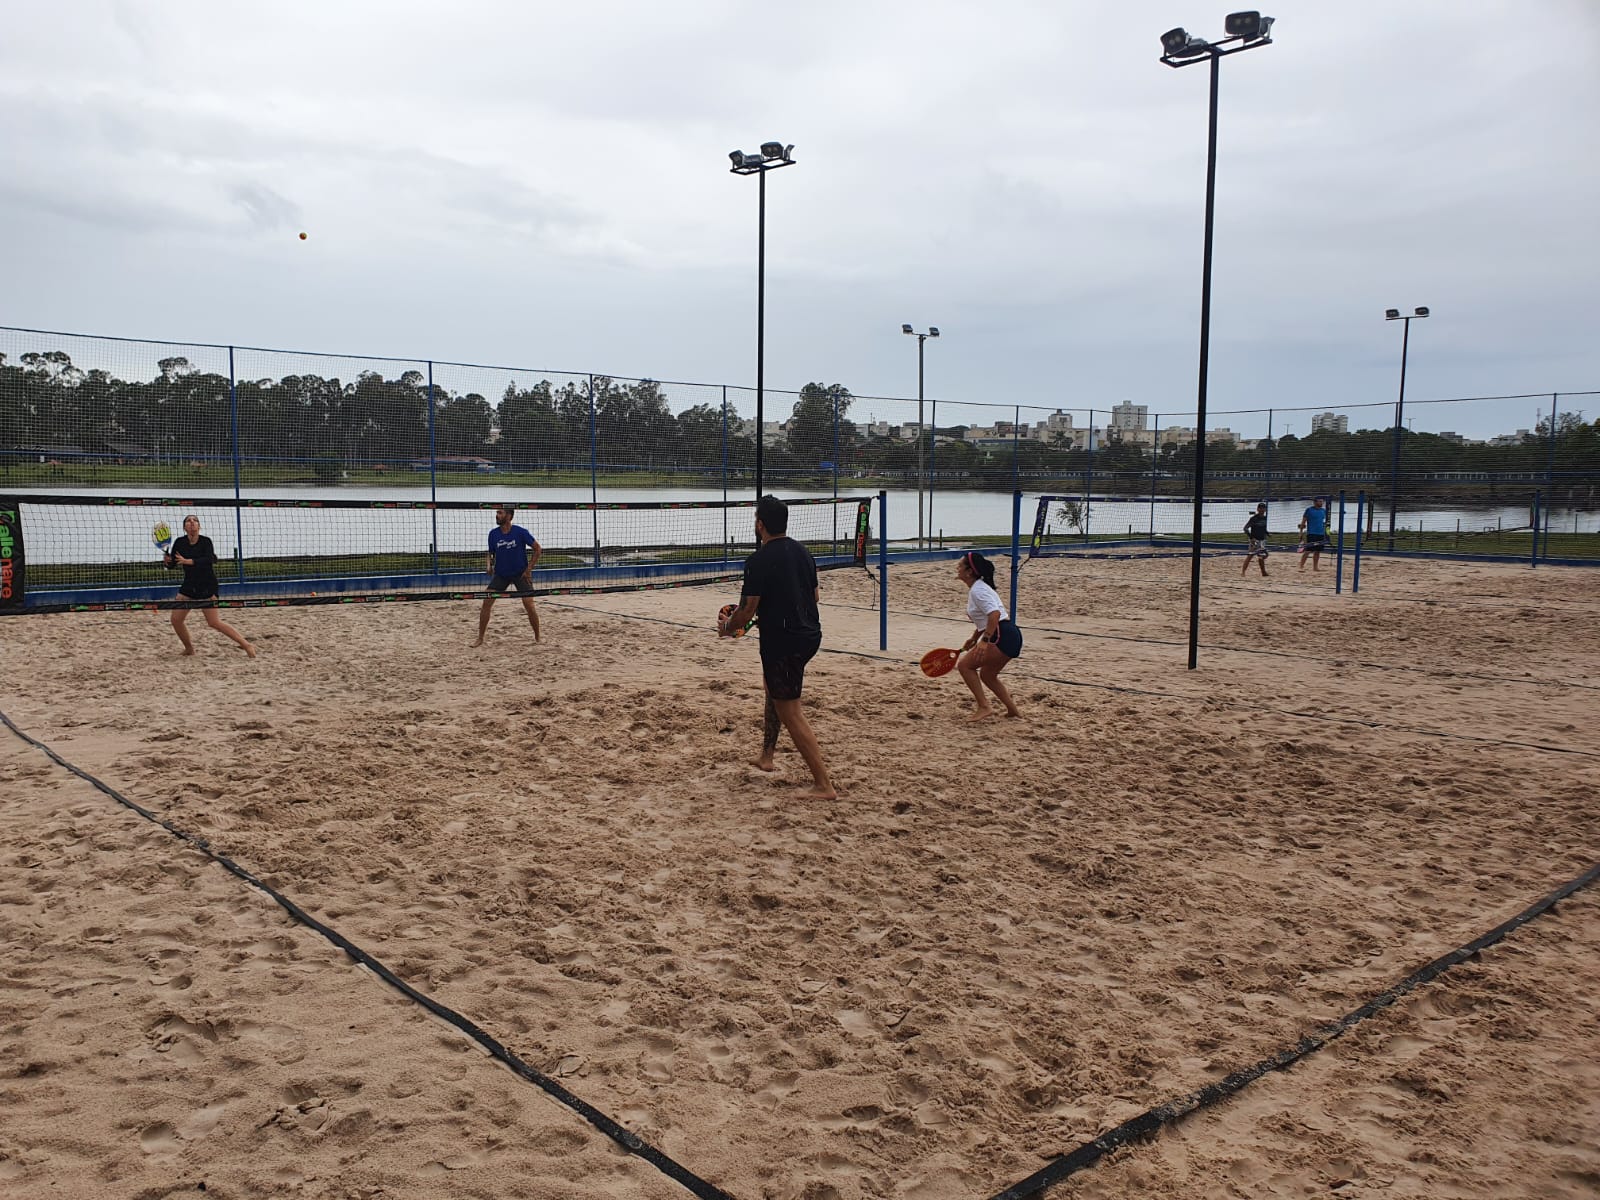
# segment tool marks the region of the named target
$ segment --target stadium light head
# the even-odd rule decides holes
[[[1420,306],[1415,309],[1414,316],[1421,318],[1427,318],[1430,314],[1430,309],[1425,306]]]
[[[936,338],[940,336],[939,328],[930,326],[929,332],[929,336]]]
[[[1385,320],[1394,320],[1399,319],[1401,314],[1398,309],[1392,308],[1385,310]]]
[[[729,153],[729,158],[735,169],[744,166],[745,154],[741,150],[736,150]]]
[[[774,141],[769,141],[761,145],[761,155],[768,160],[776,160],[791,161],[793,146]]]
[[[902,333],[908,335],[913,335],[914,333],[913,327],[909,324],[902,324]]]
[[[1225,18],[1225,32],[1228,37],[1236,37],[1247,41],[1268,37],[1274,19],[1270,17],[1263,17],[1259,11],[1251,10],[1232,13]]]
[[[1190,37],[1186,30],[1180,27],[1172,29],[1161,35],[1161,44],[1165,54],[1174,56],[1182,54],[1189,45]]]

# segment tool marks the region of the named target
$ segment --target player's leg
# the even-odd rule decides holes
[[[782,727],[778,711],[770,694],[764,690],[763,739],[761,753],[755,762],[758,769],[769,772],[775,770],[775,753],[778,737]]]
[[[213,629],[223,634],[245,651],[248,657],[252,658],[256,657],[256,653],[252,645],[235,629],[230,625],[222,621],[217,609],[213,607],[208,607],[202,610],[207,624]]]
[[[495,598],[491,596],[485,598],[481,604],[478,625],[478,634],[476,640],[471,644],[475,647],[483,644]]]
[[[195,654],[194,647],[186,626],[188,611],[183,608],[176,608],[171,611],[171,623],[184,648],[182,653],[186,656]],[[179,599],[183,601],[188,599],[180,594]]]
[[[515,587],[521,597],[523,606],[534,634],[536,643],[541,641],[539,621],[532,594],[533,588],[530,570],[523,573],[516,582]]]
[[[974,717],[988,716],[992,711],[979,678],[979,669],[987,643],[981,641],[958,659],[957,668],[975,698],[977,707]]]
[[[772,700],[779,717],[813,776],[813,786],[806,794],[821,799],[834,799],[838,794],[828,773],[818,741],[801,708],[801,699],[797,696],[792,699]]]

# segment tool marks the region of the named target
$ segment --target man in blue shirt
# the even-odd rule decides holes
[[[1311,555],[1314,573],[1319,570],[1320,555],[1327,542],[1328,516],[1324,498],[1316,497],[1313,506],[1305,510],[1299,527],[1304,533],[1304,540],[1300,557],[1300,570],[1304,570],[1307,557]]]
[[[528,530],[512,523],[516,507],[506,503],[496,509],[497,525],[488,535],[486,571],[490,574],[489,592],[502,594],[513,587],[521,599],[535,636],[536,643],[540,642],[540,623],[534,605],[531,572],[542,554],[542,548]],[[496,596],[490,595],[483,600],[480,612],[478,636],[473,646],[482,646]]]

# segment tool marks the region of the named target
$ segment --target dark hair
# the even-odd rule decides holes
[[[970,551],[965,555],[963,560],[969,571],[992,588],[995,580],[995,566],[981,554],[975,551]]]
[[[775,496],[768,494],[761,497],[756,506],[755,516],[765,527],[769,535],[776,537],[786,536],[788,520],[788,506]]]
[[[509,515],[515,515],[517,510],[515,504],[505,503],[497,504],[497,509],[505,512]]]

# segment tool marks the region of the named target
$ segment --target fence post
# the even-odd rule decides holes
[[[887,490],[880,490],[878,495],[880,524],[879,549],[879,576],[880,650],[887,650],[888,616],[888,535],[887,512]]]
[[[833,450],[832,457],[833,507],[833,536],[832,555],[838,556],[838,506],[839,454],[839,389],[836,384],[832,390],[833,406]],[[930,501],[930,524],[931,522],[931,499]]]
[[[927,505],[928,545],[932,546],[934,539],[933,513],[936,484],[935,466],[937,418],[937,397],[931,401],[929,432],[927,481],[928,497]]]
[[[1339,494],[1339,508],[1338,537],[1336,551],[1336,594],[1340,594],[1342,590],[1344,546],[1345,524],[1345,506],[1346,494],[1342,489]]]
[[[430,501],[431,535],[430,551],[432,574],[439,575],[436,467],[437,463],[436,430],[436,397],[433,373],[434,363],[429,359],[427,379],[430,480]]]
[[[1358,503],[1353,563],[1352,594],[1359,592],[1360,570],[1362,553],[1364,525],[1363,517],[1367,509],[1365,490],[1358,493]]]
[[[1531,522],[1532,530],[1532,549],[1530,563],[1531,568],[1537,568],[1538,558],[1540,519],[1542,494],[1536,490],[1532,505],[1532,518]]]
[[[1009,615],[1012,620],[1016,621],[1016,612],[1020,555],[1020,519],[1022,496],[1021,490],[1015,490],[1013,497],[1011,560],[1012,560]]]
[[[240,585],[245,582],[242,530],[240,455],[240,436],[234,347],[230,345],[228,349],[230,411],[231,417],[236,533],[236,548],[235,553],[237,578]]]
[[[591,504],[593,548],[593,566],[597,570],[601,564],[601,552],[598,528],[596,407],[595,400],[594,376],[588,375],[588,386],[591,464]]]

